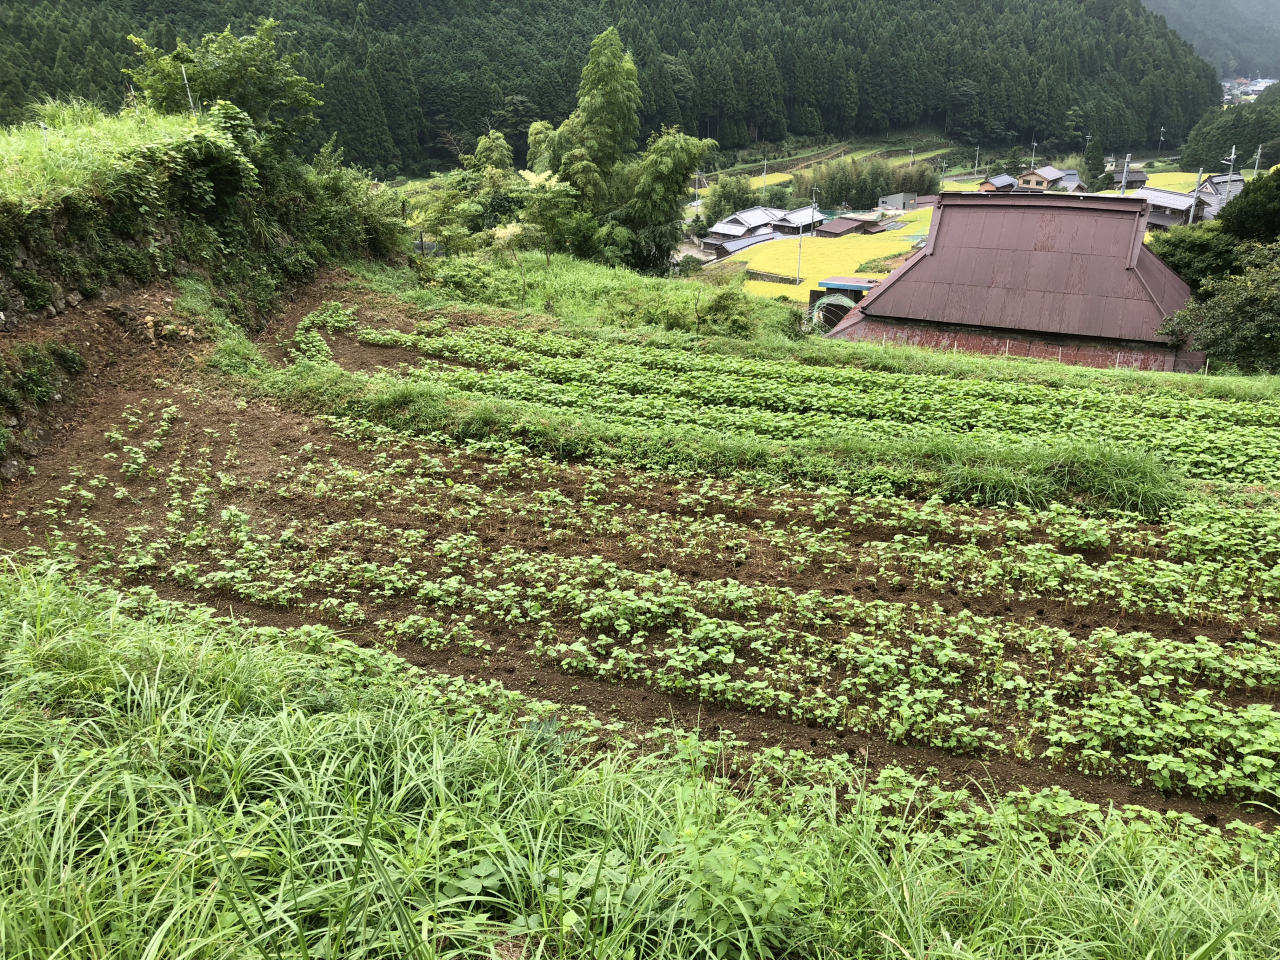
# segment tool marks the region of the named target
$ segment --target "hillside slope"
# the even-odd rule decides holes
[[[562,119],[571,109],[590,38],[615,22],[637,58],[644,95],[642,118],[648,130],[673,122],[731,148],[788,134],[874,133],[916,123],[945,125],[955,138],[991,144],[1021,140],[1073,149],[1086,131],[1115,148],[1154,144],[1163,125],[1166,141],[1181,139],[1219,96],[1213,69],[1136,0],[1082,3],[985,0],[979,4],[911,0],[893,5],[836,0],[745,0],[730,5],[726,0],[611,0],[607,2],[384,0],[178,0],[67,0],[56,5],[3,0],[0,9],[0,123],[14,123],[30,98],[77,93],[117,105],[127,92],[119,70],[131,62],[130,32],[164,45],[227,25],[240,32],[257,16],[269,13],[294,32],[293,47],[305,52],[302,71],[325,84],[325,108],[310,145],[315,149],[335,131],[350,158],[388,174],[451,159],[447,145],[497,126],[516,139],[533,119]]]
[[[1143,0],[1148,9],[1164,17],[1171,28],[1193,45],[1197,53],[1212,63],[1226,77],[1264,75],[1274,77],[1280,74],[1280,1],[1268,0]]]

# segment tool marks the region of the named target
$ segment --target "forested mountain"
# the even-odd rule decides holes
[[[521,136],[533,119],[560,120],[571,111],[590,39],[616,23],[640,70],[645,131],[674,123],[729,148],[786,135],[873,133],[916,122],[944,125],[955,139],[995,146],[1036,138],[1048,152],[1078,148],[1088,132],[1113,149],[1154,145],[1163,125],[1166,141],[1182,139],[1219,96],[1214,70],[1136,0],[725,0],[154,0],[0,0],[0,123],[17,123],[31,99],[78,94],[117,107],[127,92],[121,69],[134,61],[130,32],[171,50],[178,35],[188,39],[227,26],[242,32],[257,17],[270,14],[295,34],[283,43],[302,53],[301,70],[324,84],[322,122],[312,133],[312,149],[336,131],[350,158],[386,172],[416,170],[450,158],[450,145],[467,144],[491,126],[503,129],[521,151]]]
[[[1182,152],[1182,165],[1184,170],[1192,171],[1202,167],[1215,173],[1223,172],[1221,162],[1235,146],[1237,153],[1237,170],[1257,163],[1260,168],[1267,169],[1280,163],[1280,83],[1265,90],[1254,103],[1241,104],[1208,114],[1192,131]]]
[[[1217,67],[1224,77],[1263,75],[1273,77],[1280,75],[1280,0],[1143,0],[1149,9],[1165,17],[1169,25],[1182,37],[1190,42],[1198,53]]]

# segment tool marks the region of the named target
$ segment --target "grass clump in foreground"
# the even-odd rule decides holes
[[[889,772],[863,787],[848,764],[766,755],[732,782],[714,775],[726,758],[691,738],[653,755],[575,742],[575,730],[548,719],[526,723],[538,711],[516,696],[408,670],[386,654],[358,649],[319,627],[288,631],[244,627],[144,595],[130,597],[12,568],[0,577],[0,669],[4,693],[0,759],[7,772],[0,795],[0,944],[6,957],[493,957],[763,957],[1148,958],[1271,957],[1280,949],[1280,893],[1273,840],[1245,827],[1233,837],[1176,816],[1104,813],[1057,792],[1012,795],[989,808]]]

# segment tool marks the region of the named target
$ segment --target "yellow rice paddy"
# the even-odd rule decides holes
[[[784,296],[807,304],[810,289],[816,289],[818,281],[833,276],[858,274],[859,265],[869,260],[905,254],[912,248],[911,236],[927,232],[934,209],[907,212],[902,218],[908,225],[899,230],[869,236],[853,235],[837,238],[805,236],[799,255],[802,284],[794,285],[747,281],[746,290],[757,295],[773,297]],[[767,242],[749,248],[732,259],[738,262],[746,262],[751,269],[786,276],[796,274],[799,241],[796,237]],[[883,277],[885,273],[864,274],[873,277]]]

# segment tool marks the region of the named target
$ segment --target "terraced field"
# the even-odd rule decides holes
[[[262,343],[263,359],[244,344],[214,357],[232,376],[185,366],[105,392],[30,481],[9,495],[4,545],[57,557],[95,579],[203,603],[272,626],[324,625],[433,669],[492,680],[621,723],[712,722],[757,747],[779,745],[829,753],[859,750],[869,763],[985,776],[1002,789],[1067,785],[1080,797],[1182,807],[1215,820],[1280,788],[1280,642],[1280,401],[1211,394],[1197,378],[1086,377],[1054,386],[1032,364],[1010,365],[1006,379],[876,371],[840,353],[815,361],[755,359],[651,340],[647,332],[572,330],[477,308],[432,308],[337,281],[312,293]]]

